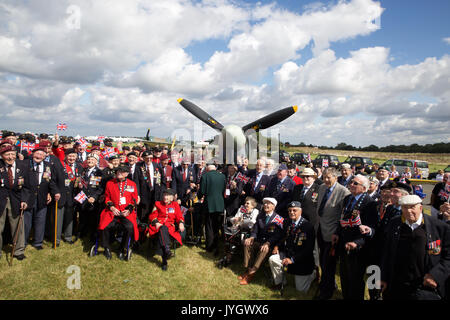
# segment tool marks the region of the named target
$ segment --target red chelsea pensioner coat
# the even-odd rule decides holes
[[[148,231],[150,237],[157,234],[159,229],[155,228],[157,227],[151,224],[156,219],[163,225],[167,226],[170,235],[179,242],[180,245],[182,245],[182,241],[180,233],[176,231],[175,226],[180,223],[180,220],[184,222],[183,215],[181,211],[180,207],[176,201],[172,201],[169,205],[165,205],[163,201],[156,201],[155,204],[155,210],[150,214],[149,219],[150,224]]]
[[[134,207],[137,201],[138,197],[136,184],[132,181],[126,178],[126,187],[124,186],[125,182],[122,183],[123,189],[124,187],[123,197],[125,197],[125,204],[120,204],[120,196],[119,183],[115,178],[107,182],[105,192],[105,203],[108,205],[109,202],[112,202],[114,207],[120,211],[124,211],[131,203]],[[115,216],[108,206],[107,206],[101,213],[100,217],[99,230],[104,230],[113,220]],[[139,238],[139,233],[137,225],[137,218],[136,211],[135,209],[125,218],[131,222],[132,222],[134,229],[134,238],[136,242]]]

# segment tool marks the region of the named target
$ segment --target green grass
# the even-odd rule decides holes
[[[169,269],[165,272],[160,269],[161,258],[157,255],[152,255],[148,242],[142,246],[140,250],[134,254],[129,262],[119,260],[114,252],[112,260],[108,261],[102,253],[92,258],[88,258],[90,243],[79,241],[72,246],[62,242],[60,247],[54,250],[49,242],[44,242],[44,250],[38,251],[31,247],[27,247],[25,254],[27,258],[22,261],[14,260],[13,265],[9,266],[5,258],[11,249],[10,245],[4,247],[3,254],[0,263],[0,300],[14,300],[19,299],[32,300],[36,299],[51,300],[77,300],[81,299],[96,300],[110,299],[141,300],[179,300],[184,299],[201,300],[241,300],[312,299],[317,289],[315,281],[307,294],[301,294],[295,290],[293,275],[287,275],[289,283],[282,298],[279,293],[270,290],[269,270],[268,265],[260,269],[251,284],[247,286],[240,286],[237,276],[243,272],[242,257],[237,255],[230,268],[218,269],[216,265],[217,259],[203,249],[195,246],[184,246],[176,249],[176,256],[169,261]],[[81,272],[81,289],[68,289],[66,283],[71,274],[65,272],[70,265],[79,265]],[[340,291],[336,291],[336,297],[340,297]],[[113,250],[118,246],[113,246]]]

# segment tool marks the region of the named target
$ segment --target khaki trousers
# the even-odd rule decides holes
[[[271,250],[269,248],[269,252],[263,254],[260,250],[262,244],[261,244],[257,242],[255,240],[251,246],[244,245],[244,267],[247,268],[249,267],[249,263],[252,258],[256,256],[255,262],[254,263],[253,268],[258,269],[259,269],[262,263]]]
[[[10,227],[13,242],[16,235],[16,230],[17,230],[20,217],[20,213],[13,213],[11,207],[11,203],[8,197],[6,205],[4,212],[0,215],[0,251],[3,246],[3,241],[2,236],[5,225],[6,220],[6,216],[8,216]],[[16,256],[24,254],[25,248],[25,238],[24,225],[24,221],[22,218],[20,229],[18,236],[14,254],[12,255]]]

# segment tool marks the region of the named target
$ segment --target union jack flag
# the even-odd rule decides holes
[[[282,216],[276,215],[274,219],[273,218],[272,223],[275,223],[281,227],[283,227],[283,224],[284,218],[280,217]]]
[[[2,139],[2,132],[0,132],[0,142]]]
[[[31,143],[25,142],[23,143],[21,143],[21,151],[25,151],[24,150],[28,152],[29,153],[36,148],[36,147],[35,143]]]
[[[240,180],[244,182],[244,184],[248,183],[250,179],[250,178],[244,175],[240,172],[239,172],[236,177],[237,180]]]
[[[322,167],[328,167],[329,165],[328,159],[322,159]]]
[[[448,180],[445,186],[445,191],[448,193],[450,193],[450,184]]]
[[[103,143],[103,142],[105,138],[105,136],[98,136],[97,140],[101,143]]]
[[[188,211],[188,209],[186,207],[182,206],[180,207],[181,211],[181,213],[182,213],[184,217]]]
[[[115,153],[113,148],[106,148],[102,153],[103,157],[105,158],[109,158],[117,154]]]
[[[58,123],[57,126],[57,130],[65,130],[67,129],[67,125],[64,123]]]
[[[350,227],[357,226],[361,225],[361,222],[359,214],[355,219],[342,220],[341,218],[340,223],[343,228],[344,227]]]
[[[80,204],[84,203],[84,202],[87,198],[86,194],[82,191],[74,198],[74,199],[80,203]]]
[[[311,163],[311,156],[309,152],[308,155],[308,162]]]
[[[89,143],[84,138],[80,138],[77,142],[84,147],[87,147]]]

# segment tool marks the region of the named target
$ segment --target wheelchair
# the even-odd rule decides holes
[[[245,221],[241,226],[235,226],[231,225],[231,218],[227,218],[227,224],[225,225],[223,230],[224,234],[224,256],[217,264],[217,268],[221,269],[230,265],[232,261],[232,257],[238,252],[238,249],[242,248],[244,242],[250,235],[253,224],[251,221]]]
[[[120,251],[119,256],[120,260],[130,261],[132,256],[133,251],[132,247],[133,247],[135,241],[131,238],[133,238],[131,235],[126,243],[126,253],[123,246]],[[123,228],[117,226],[110,236],[110,243],[112,244],[116,241],[122,244],[123,236]],[[97,229],[95,237],[95,244],[91,248],[89,252],[89,257],[93,257],[98,255],[99,251],[100,241],[100,231]]]

